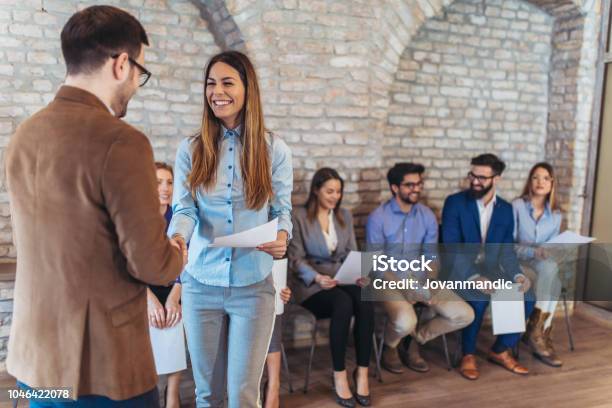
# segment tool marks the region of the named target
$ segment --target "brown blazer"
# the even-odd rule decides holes
[[[356,251],[357,247],[352,216],[349,210],[341,208],[345,225],[341,227],[337,218],[333,218],[338,241],[336,249],[332,254],[328,250],[320,223],[316,219],[312,222],[308,219],[306,210],[303,206],[294,209],[292,214],[293,236],[288,249],[289,273],[289,285],[292,290],[292,297],[297,303],[301,303],[311,296],[323,290],[318,283],[314,282],[317,273],[334,277],[351,250]]]
[[[73,387],[75,396],[96,394],[119,400],[142,394],[154,388],[157,380],[147,322],[146,284],[166,284],[176,278],[182,267],[181,257],[165,236],[165,220],[160,214],[152,149],[148,139],[140,132],[112,115],[96,96],[74,87],[63,86],[50,104],[19,126],[6,151],[6,171],[16,248],[18,253],[13,317],[8,347],[7,368],[10,374],[31,387]]]

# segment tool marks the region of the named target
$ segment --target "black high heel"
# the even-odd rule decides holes
[[[335,380],[333,372],[331,376],[332,380],[332,384],[335,396],[336,402],[339,405],[343,407],[349,408],[353,408],[356,406],[356,402],[354,397],[352,396],[349,398],[343,398],[339,396],[336,390],[335,384]]]
[[[365,407],[370,406],[371,406],[371,396],[369,395],[360,395],[357,391],[357,374],[358,368],[354,368],[356,369],[353,372],[353,378],[355,385],[355,391],[354,396],[358,404]]]

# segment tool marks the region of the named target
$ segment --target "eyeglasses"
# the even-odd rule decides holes
[[[477,175],[470,171],[471,172],[468,172],[467,176],[470,181],[477,180],[481,183],[483,183],[488,180],[490,180],[497,176],[496,174],[495,174],[491,176]]]
[[[139,76],[139,87],[143,87],[148,81],[152,75],[152,73],[145,68],[145,67],[141,65],[132,58],[128,56],[128,61],[138,68],[141,72]],[[111,56],[111,58],[115,59],[119,57],[120,54],[116,54]]]
[[[408,188],[409,190],[413,190],[417,187],[418,187],[422,188],[424,185],[424,181],[420,180],[422,181],[416,182],[417,183],[411,182],[401,183],[400,186]]]

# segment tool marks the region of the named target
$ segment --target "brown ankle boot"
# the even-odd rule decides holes
[[[403,373],[402,363],[401,362],[398,355],[398,351],[397,347],[390,347],[384,344],[381,359],[381,366],[388,371],[395,374],[399,374]]]
[[[562,360],[559,359],[554,348],[551,333],[552,329],[552,325],[545,329],[543,335],[545,339],[546,346],[549,356],[546,360],[541,360],[545,363],[553,367],[561,367],[563,364]]]
[[[419,344],[412,338],[406,346],[406,341],[402,341],[398,347],[399,357],[403,364],[409,368],[415,371],[423,373],[429,371],[429,367],[428,363],[424,360],[420,354],[419,348]]]
[[[536,307],[529,320],[531,327],[527,340],[527,342],[534,356],[540,359],[551,357],[546,345],[543,330],[543,326],[545,321],[549,314],[548,313],[544,313]]]

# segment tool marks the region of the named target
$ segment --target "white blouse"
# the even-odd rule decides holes
[[[328,228],[328,232],[323,230],[323,234],[325,239],[326,245],[331,255],[337,248],[338,240],[335,228],[334,217],[334,212],[329,210],[328,221],[329,219]]]

